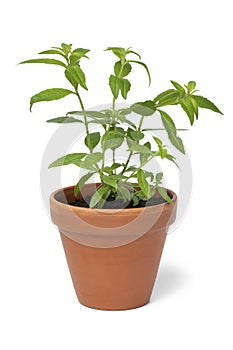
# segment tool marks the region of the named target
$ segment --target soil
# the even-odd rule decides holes
[[[137,206],[133,206],[133,201],[127,202],[129,203],[122,201],[124,200],[118,199],[116,200],[110,196],[106,201],[102,209],[120,209],[127,208],[125,209],[132,208],[139,208],[147,206],[152,206],[164,203],[166,203],[166,200],[161,197],[153,197],[146,201],[140,200]],[[73,202],[68,204],[79,207],[89,208],[89,204],[91,196],[88,196],[83,199],[77,199]]]

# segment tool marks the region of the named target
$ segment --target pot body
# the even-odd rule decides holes
[[[171,205],[167,203],[149,207],[117,210],[101,209],[93,209],[70,206],[67,202],[74,200],[73,187],[68,187],[54,192],[50,197],[51,215],[53,222],[58,226],[72,279],[77,296],[81,304],[95,309],[112,310],[122,310],[135,308],[144,305],[149,301],[153,288],[159,265],[169,225],[174,221],[176,210],[176,195],[171,191],[167,190],[173,201]],[[92,193],[97,184],[86,184],[82,196]]]

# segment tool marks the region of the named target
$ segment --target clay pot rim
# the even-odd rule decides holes
[[[175,205],[173,204],[177,201],[177,197],[176,193],[169,189],[166,189],[172,200],[171,204],[167,202],[165,203],[144,207],[138,208],[134,208],[112,209],[106,209],[90,208],[86,208],[75,206],[70,205],[67,203],[63,203],[56,199],[55,196],[60,193],[63,192],[67,191],[71,189],[74,189],[75,186],[69,186],[62,188],[58,189],[51,193],[50,198],[51,205],[53,203],[58,206],[65,208],[69,207],[73,209],[71,210],[77,211],[85,215],[91,215],[98,215],[104,214],[109,215],[110,213],[113,215],[121,214],[126,215],[138,214],[141,212],[148,212],[148,214],[155,210],[155,208],[158,210],[164,210],[168,209],[170,205]],[[84,185],[84,186],[88,186],[88,185],[92,186],[95,184],[99,184],[97,183],[89,183]]]

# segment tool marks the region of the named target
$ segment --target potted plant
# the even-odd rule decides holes
[[[177,134],[175,123],[166,110],[166,106],[180,106],[187,116],[191,126],[198,117],[200,108],[206,108],[218,113],[223,114],[213,102],[198,94],[194,80],[183,86],[171,80],[172,87],[149,100],[135,103],[126,108],[118,108],[116,102],[120,95],[126,100],[131,87],[128,77],[133,67],[137,65],[145,69],[150,85],[151,77],[147,65],[143,63],[139,54],[130,48],[112,47],[106,48],[116,56],[113,71],[109,79],[109,84],[112,95],[112,103],[111,108],[95,111],[86,111],[81,95],[81,89],[87,90],[86,78],[80,64],[83,59],[87,57],[89,50],[81,48],[72,49],[72,45],[64,44],[39,53],[42,58],[28,60],[20,63],[40,63],[57,65],[64,69],[65,77],[70,83],[70,89],[58,88],[43,90],[30,98],[30,111],[35,103],[60,99],[73,94],[79,102],[79,110],[68,112],[66,116],[49,119],[48,123],[81,123],[85,129],[85,140],[86,152],[63,155],[52,163],[49,168],[72,164],[86,170],[85,174],[72,186],[60,189],[51,194],[50,202],[52,220],[58,226],[74,286],[79,300],[82,304],[96,309],[117,310],[136,308],[145,304],[149,301],[155,280],[168,228],[175,219],[177,196],[173,191],[164,188],[162,184],[163,174],[147,171],[145,166],[156,157],[168,160],[176,165],[176,160],[153,129],[149,130],[150,141],[144,142],[147,131],[144,127],[145,118],[150,118],[153,126],[153,118],[161,118],[171,144],[181,152],[185,153],[183,142]],[[117,161],[117,152],[123,145],[127,145],[125,162]],[[99,179],[97,183],[86,183],[97,174]],[[93,125],[99,126],[101,130],[91,130]]]

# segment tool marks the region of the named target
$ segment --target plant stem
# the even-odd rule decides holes
[[[87,141],[88,147],[90,151],[90,153],[93,153],[93,151],[91,147],[90,134],[88,126],[88,123],[86,115],[84,113],[84,123],[87,137]],[[85,112],[84,104],[83,103],[80,95],[78,91],[79,90],[76,90],[76,94],[78,98],[82,111]]]
[[[152,156],[145,162],[147,163],[142,164],[132,172],[130,176],[126,177],[128,178],[124,180],[126,181],[132,177],[138,170],[142,168],[142,166],[146,165],[148,162],[154,158],[154,156]]]
[[[127,168],[132,156],[133,156],[133,151],[130,151],[129,157],[128,158],[122,171],[121,174],[125,174],[124,173]],[[141,131],[143,121],[145,117],[146,116],[141,116],[141,117],[138,128],[137,127],[137,131]]]

